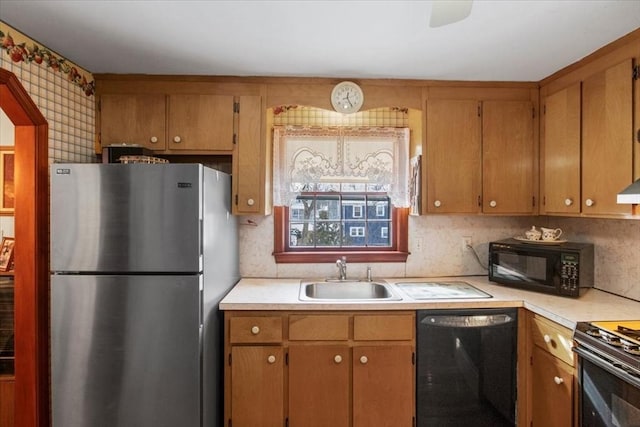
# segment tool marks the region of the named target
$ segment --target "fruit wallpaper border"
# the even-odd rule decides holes
[[[89,81],[79,68],[65,58],[56,55],[46,48],[40,46],[36,43],[32,41],[29,43],[25,42],[15,43],[8,30],[6,34],[0,29],[0,50],[7,54],[13,62],[19,62],[34,63],[39,65],[44,64],[53,71],[60,72],[66,75],[68,80],[73,84],[81,88],[86,96],[92,96],[95,92],[95,80]]]

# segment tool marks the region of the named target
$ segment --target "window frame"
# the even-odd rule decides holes
[[[409,254],[408,247],[408,224],[409,208],[390,207],[391,213],[392,240],[390,247],[379,248],[373,247],[341,248],[332,249],[322,248],[318,249],[310,248],[292,250],[289,246],[289,206],[273,206],[274,222],[274,256],[276,263],[333,263],[342,256],[346,256],[350,262],[405,262]]]
[[[363,226],[350,226],[349,229],[349,233],[350,237],[365,237],[365,227]],[[354,234],[354,230],[356,231]]]

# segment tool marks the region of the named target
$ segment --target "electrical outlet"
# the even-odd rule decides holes
[[[472,237],[470,236],[463,236],[462,239],[462,251],[464,252],[468,250],[471,250],[470,245],[471,247],[473,243],[472,241]]]
[[[422,252],[423,246],[423,242],[422,238],[417,238],[415,242],[415,251],[418,252]]]

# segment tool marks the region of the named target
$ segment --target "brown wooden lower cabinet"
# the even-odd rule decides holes
[[[14,380],[14,376],[0,376],[0,427],[14,427],[14,409],[15,403]]]
[[[297,344],[289,347],[289,427],[296,427],[350,427],[350,377],[351,349],[346,345],[313,345]]]
[[[413,427],[415,414],[415,312],[399,312],[308,313],[294,312],[225,312],[225,347],[229,360],[225,373],[226,388],[225,401],[226,424],[235,427],[373,427]]]
[[[534,347],[533,351],[532,370],[533,375],[531,384],[533,397],[532,406],[532,420],[533,426],[550,427],[572,427],[573,413],[573,368],[538,347]]]
[[[360,427],[376,426],[381,427],[393,427],[412,426],[414,415],[414,382],[415,372],[413,368],[413,348],[409,345],[377,345],[371,346],[353,347],[353,427]]]
[[[231,376],[233,383],[231,391],[231,417],[234,427],[248,426],[257,427],[282,427],[284,416],[284,353],[282,347],[274,346],[234,346],[231,351]]]
[[[543,317],[529,313],[530,337],[530,350],[529,354],[530,364],[529,384],[528,384],[530,404],[529,427],[568,427],[577,426],[575,386],[575,359],[571,350],[572,336],[572,331]]]

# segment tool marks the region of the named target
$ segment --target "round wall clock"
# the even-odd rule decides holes
[[[342,113],[354,113],[360,110],[364,101],[363,91],[356,83],[348,81],[344,81],[337,84],[333,89],[331,95],[331,102],[335,110]]]

